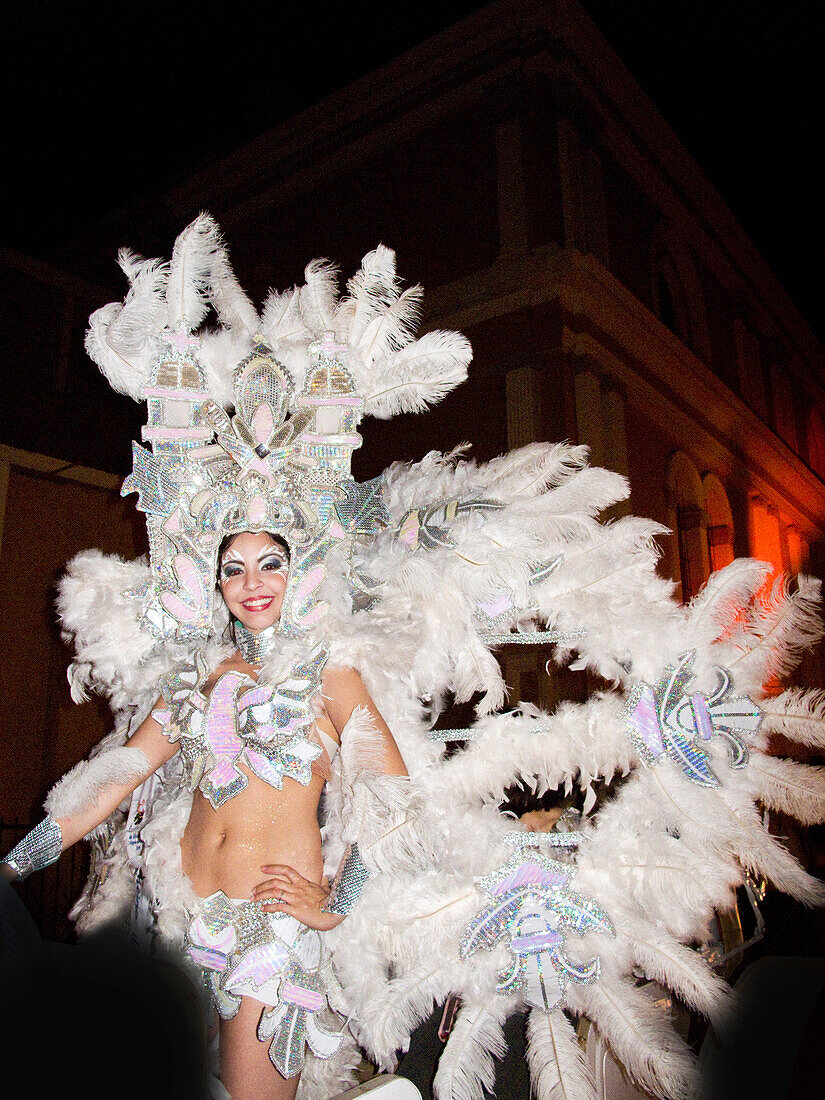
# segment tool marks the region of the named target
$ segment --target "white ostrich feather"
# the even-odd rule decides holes
[[[495,1077],[495,1059],[501,1059],[507,1050],[502,1027],[507,1014],[503,999],[494,997],[485,1003],[464,1002],[460,1009],[445,1049],[440,1058],[434,1082],[434,1094],[437,1100],[484,1100],[484,1090],[492,1093]]]
[[[298,290],[301,317],[311,333],[316,337],[322,336],[324,332],[334,330],[334,317],[337,294],[338,268],[325,259],[312,260],[305,269],[305,285]]]
[[[386,758],[386,747],[383,737],[379,734],[369,711],[363,706],[356,706],[341,734],[341,758],[342,772],[346,782],[351,783],[361,775],[383,775]]]
[[[350,1021],[360,1042],[382,1069],[394,1064],[397,1050],[405,1045],[412,1030],[430,1014],[434,1005],[445,1000],[452,988],[461,984],[460,971],[455,961],[438,957],[415,962],[394,977],[392,983],[382,982],[366,988],[354,1001],[355,1013]],[[349,994],[357,994],[370,970],[359,958],[354,959],[357,975],[342,965],[340,951],[336,956],[336,967]],[[392,957],[384,957],[382,964],[385,974],[387,965],[395,964],[397,953],[392,951]],[[359,935],[355,941],[359,954],[365,950],[365,936]],[[374,922],[366,931],[367,941],[375,936],[375,926]]]
[[[221,242],[220,247],[214,250],[209,282],[209,298],[217,314],[220,324],[232,330],[238,330],[248,338],[252,338],[258,332],[260,321],[257,311],[249,298],[242,289],[229,263],[225,245]]]
[[[106,556],[97,551],[87,551],[76,556],[69,564],[59,587],[57,604],[65,639],[73,641],[76,653],[72,688],[74,701],[83,701],[87,687],[100,688],[116,696],[123,690],[126,699],[135,699],[147,677],[142,670],[158,648],[156,641],[140,623],[139,601],[130,598],[125,593],[145,582],[149,572],[148,564],[140,561],[127,563],[114,556]]]
[[[818,641],[822,634],[822,624],[820,616],[820,594],[821,584],[818,580],[800,575],[797,579],[797,590],[791,594],[785,577],[778,577],[769,593],[754,606],[751,621],[732,632],[724,641],[738,652],[726,663],[740,684],[750,687],[752,683],[762,683],[774,676],[785,676],[795,668],[804,650]]]
[[[562,786],[567,777],[576,777],[583,772],[591,778],[629,769],[634,753],[620,716],[622,701],[616,696],[596,695],[583,704],[565,702],[551,715],[534,708],[529,716],[492,715],[477,722],[474,727],[477,737],[465,750],[444,763],[438,777],[437,797],[447,799],[452,790],[452,797],[490,803],[503,801],[506,789],[518,781],[548,789]]]
[[[647,978],[675,991],[682,1001],[694,1010],[715,1020],[726,1018],[730,1010],[732,989],[723,978],[714,972],[696,951],[681,944],[651,925],[644,929],[638,925],[624,928],[630,937],[636,962]]]
[[[612,979],[603,973],[601,980],[588,986],[572,985],[568,988],[568,1000],[575,1011],[585,1014],[597,1027],[620,1063],[624,1066],[635,1081],[654,1095],[669,1100],[688,1100],[697,1084],[695,1066],[689,1050],[672,1028],[664,1011],[656,1006],[645,992],[624,979]]]
[[[806,825],[825,822],[825,768],[811,766],[791,760],[767,756],[761,753],[748,764],[759,799],[766,807],[789,815]]]
[[[165,291],[169,275],[169,265],[164,261],[157,259],[144,259],[126,249],[121,249],[118,259],[119,264],[129,280],[130,288],[123,304],[123,308],[111,323],[108,333],[109,341],[122,350],[140,353],[154,350],[157,331],[164,326],[166,319]]]
[[[121,247],[118,252],[117,257],[117,264],[126,276],[130,286],[132,286],[142,271],[147,261],[144,257],[127,247]]]
[[[549,487],[560,485],[586,467],[588,451],[586,446],[572,446],[566,443],[532,443],[494,459],[479,469],[479,473],[483,472],[486,491],[500,499],[511,500],[524,496],[536,496]]]
[[[225,261],[225,254],[217,225],[210,215],[202,213],[178,236],[173,249],[166,293],[169,326],[174,330],[194,331],[204,319],[209,308],[213,273],[218,265]]]
[[[712,574],[705,585],[689,604],[687,610],[688,641],[690,646],[705,647],[715,642],[721,634],[730,630],[741,616],[743,608],[749,607],[772,568],[770,564],[749,559],[737,559],[724,568]]]
[[[577,862],[577,883],[586,894],[601,898],[608,911],[630,912],[631,916],[643,917],[681,940],[692,940],[701,934],[714,907],[724,908],[733,901],[733,888],[742,881],[743,873],[725,841],[725,831],[717,829],[714,845],[701,832],[701,821],[694,825],[693,814],[714,817],[706,802],[696,810],[686,797],[683,803],[663,803],[663,793],[647,774],[635,770],[613,799],[597,812],[594,828],[581,846]]]
[[[411,342],[419,322],[423,290],[419,285],[405,289],[380,315],[373,318],[365,328],[353,349],[368,370],[376,359],[396,353]]]
[[[468,365],[472,358],[472,350],[468,340],[459,333],[437,330],[426,334],[393,355],[380,357],[374,361],[362,384],[366,392],[364,413],[385,420],[402,412],[422,412],[429,405],[437,403],[466,378]]]
[[[399,281],[396,275],[395,252],[380,243],[377,248],[364,256],[359,271],[347,282],[347,293],[338,306],[335,318],[335,330],[337,338],[345,340],[353,347],[357,347],[366,329],[375,318],[385,312],[399,295]]]
[[[537,1100],[596,1100],[596,1088],[592,1073],[579,1044],[574,1028],[561,1011],[557,1010],[547,1013],[532,1008],[529,1013],[527,1025],[527,1056],[533,1088]]]
[[[261,317],[261,329],[273,348],[279,344],[300,341],[311,342],[312,333],[302,318],[300,310],[300,294],[297,287],[282,293],[270,291],[265,302]]]
[[[779,695],[762,703],[763,727],[767,730],[776,730],[801,745],[816,748],[825,747],[825,691],[819,690],[788,689]]]
[[[114,389],[139,401],[143,399],[143,388],[148,381],[157,346],[157,333],[166,323],[167,311],[165,291],[169,273],[169,266],[160,260],[146,260],[127,249],[120,249],[117,262],[128,278],[130,287],[123,304],[111,303],[96,311],[91,317],[85,340],[86,350]]]
[[[117,303],[110,303],[91,314],[84,344],[86,352],[99,368],[115,391],[129,396],[138,401],[142,400],[143,389],[150,377],[151,359],[144,350],[120,351],[109,339],[109,329],[124,307]]]
[[[737,831],[731,830],[730,841],[732,849],[742,866],[757,876],[762,875],[783,892],[810,906],[820,906],[825,904],[825,883],[805,871],[794,857],[762,824],[755,807],[751,806],[746,809],[740,809],[736,815],[741,828]]]

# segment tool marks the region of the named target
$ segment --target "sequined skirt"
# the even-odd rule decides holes
[[[243,995],[250,997],[265,1005],[257,1028],[258,1039],[270,1042],[269,1057],[282,1076],[291,1077],[303,1068],[306,1044],[318,1058],[329,1058],[338,1051],[343,1036],[320,1022],[320,1015],[328,1011],[327,992],[330,970],[322,935],[285,914],[264,912],[256,902],[229,898],[220,890],[203,900],[188,927],[185,950],[200,968],[221,1018],[230,1019],[237,1013]]]

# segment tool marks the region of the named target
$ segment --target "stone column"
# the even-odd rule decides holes
[[[497,170],[497,190],[499,233],[499,257],[506,257],[524,253],[528,246],[525,176],[522,127],[518,109],[520,93],[517,85],[507,85],[496,90],[496,107],[497,115],[495,135]]]

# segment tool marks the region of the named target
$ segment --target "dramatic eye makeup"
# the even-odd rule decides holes
[[[257,566],[260,571],[275,572],[284,572],[288,570],[289,561],[286,555],[279,549],[268,547],[262,550],[256,559]],[[227,557],[221,562],[220,575],[221,580],[242,574],[247,566],[243,559]]]
[[[259,565],[262,570],[277,571],[285,570],[288,566],[288,562],[282,553],[275,551],[268,551],[259,558]]]
[[[226,558],[221,564],[220,574],[222,579],[236,575],[243,571],[243,562],[238,559]]]

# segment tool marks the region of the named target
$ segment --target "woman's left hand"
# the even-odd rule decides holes
[[[307,927],[320,931],[326,931],[336,926],[344,919],[341,915],[324,912],[323,908],[329,896],[329,890],[325,883],[320,885],[307,879],[290,865],[262,865],[261,870],[270,876],[252,890],[251,901],[262,902],[262,908],[268,912],[280,912],[294,917]]]

